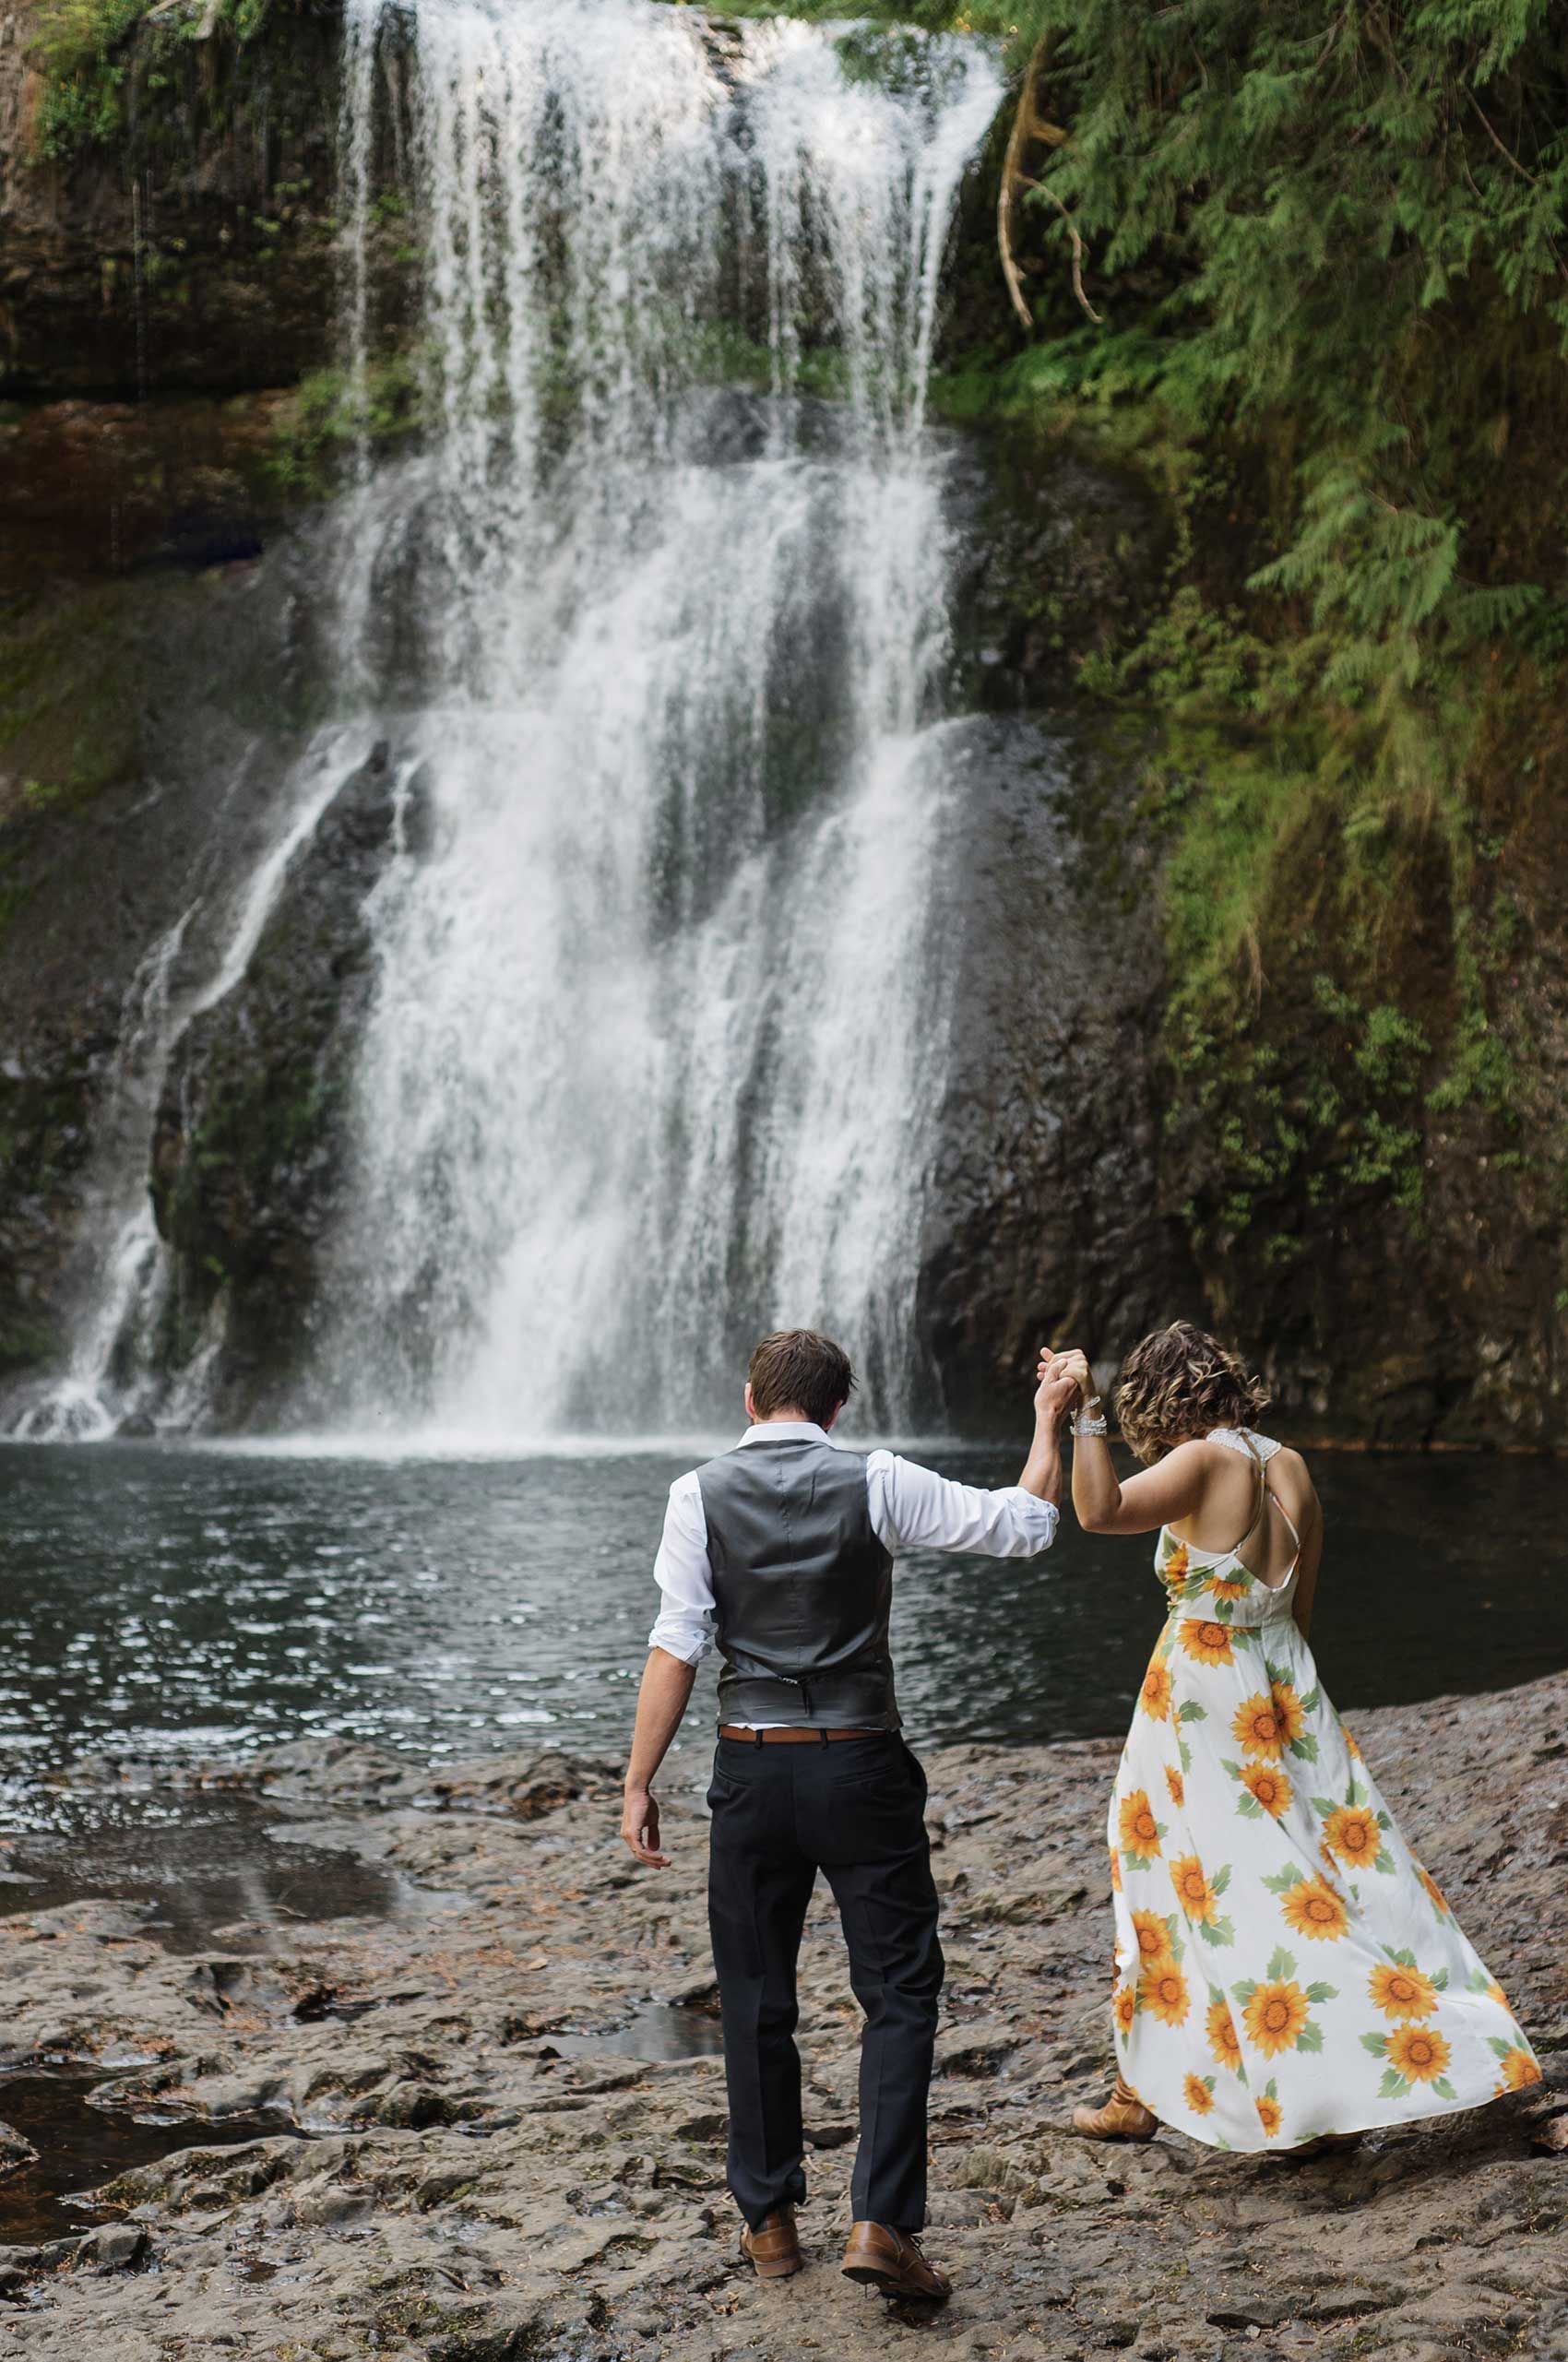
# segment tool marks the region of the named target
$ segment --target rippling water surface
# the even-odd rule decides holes
[[[337,1733],[430,1757],[541,1743],[611,1754],[623,1748],[657,1597],[650,1572],[668,1481],[701,1454],[659,1451],[522,1459],[370,1459],[103,1444],[97,1447],[9,1446],[0,1456],[6,1571],[0,1746],[16,1813],[30,1816],[51,1767],[86,1751],[233,1754],[308,1733]],[[1330,1692],[1344,1707],[1511,1684],[1568,1662],[1561,1468],[1518,1459],[1320,1455],[1315,1466],[1330,1527],[1314,1643]],[[1161,1616],[1146,1543],[1083,1537],[1066,1518],[1057,1548],[1040,1561],[1006,1564],[913,1552],[900,1560],[895,1624],[901,1696],[913,1739],[1018,1740],[1111,1733],[1123,1723]],[[977,1482],[1010,1481],[1020,1454],[968,1448],[930,1452],[933,1463]],[[690,1746],[707,1729],[707,1705],[687,1727]]]

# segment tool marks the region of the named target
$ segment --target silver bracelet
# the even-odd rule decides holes
[[[1089,1399],[1075,1416],[1072,1431],[1075,1437],[1105,1437],[1108,1432],[1108,1422],[1100,1408],[1102,1397],[1097,1395]]]

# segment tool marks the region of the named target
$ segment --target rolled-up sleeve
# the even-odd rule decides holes
[[[868,1491],[873,1526],[887,1548],[929,1548],[1005,1558],[1029,1557],[1051,1548],[1059,1525],[1057,1506],[1017,1486],[989,1490],[958,1483],[889,1452],[873,1453],[868,1465]]]
[[[661,1607],[649,1634],[648,1644],[694,1666],[708,1654],[712,1646],[714,1603],[707,1549],[706,1523],[698,1480],[694,1473],[676,1480],[671,1487],[660,1545],[653,1569],[661,1595]]]

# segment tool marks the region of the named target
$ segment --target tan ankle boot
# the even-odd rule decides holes
[[[1073,2110],[1073,2128],[1083,2136],[1103,2140],[1126,2140],[1143,2142],[1152,2139],[1159,2129],[1159,2119],[1145,2107],[1134,2091],[1119,2073],[1114,2090],[1106,2103],[1098,2109],[1080,2105]]]

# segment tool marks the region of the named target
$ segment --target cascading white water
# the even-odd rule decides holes
[[[116,1384],[115,1367],[129,1325],[148,1326],[137,1317],[155,1294],[159,1253],[150,1200],[141,1181],[148,1134],[173,1027],[172,979],[194,910],[188,908],[138,964],[121,1014],[120,1036],[97,1138],[89,1193],[89,1231],[99,1250],[81,1322],[66,1366],[19,1416],[14,1430],[20,1439],[79,1441],[107,1437],[138,1405]]]
[[[961,175],[1001,97],[996,60],[982,43],[851,34],[782,21],[736,25],[633,0],[348,0],[338,165],[344,234],[339,329],[351,402],[364,418],[372,375],[374,235],[385,109],[407,94],[412,150],[398,159],[422,249],[427,427],[421,458],[384,472],[363,433],[338,505],[322,617],[342,704],[282,782],[255,868],[224,889],[195,878],[191,908],[138,971],[94,1171],[79,1322],[68,1366],[33,1397],[18,1431],[47,1436],[204,1426],[226,1346],[223,1290],[185,1367],[160,1367],[171,1264],[146,1196],[154,1107],[187,1027],[244,983],[265,924],[343,778],[383,730],[396,734],[399,779],[419,781],[421,821],[372,894],[377,989],[354,1088],[349,1183],[299,1410],[314,1425],[508,1438],[691,1427],[731,1411],[738,1355],[765,1324],[818,1321],[850,1344],[876,1423],[907,1425],[921,1398],[911,1314],[948,1014],[941,888],[950,822],[937,692],[947,642],[943,467],[923,419],[942,256]]]
[[[397,863],[375,895],[380,988],[358,1079],[354,1217],[339,1246],[325,1389],[341,1418],[501,1434],[682,1425],[731,1402],[737,1349],[771,1321],[820,1322],[844,1335],[866,1368],[873,1416],[897,1424],[913,1403],[912,1295],[945,1023],[944,973],[931,944],[944,830],[942,734],[931,700],[945,647],[947,551],[939,467],[923,426],[940,264],[960,175],[1000,97],[996,65],[981,45],[898,37],[881,74],[843,57],[832,31],[784,22],[726,28],[640,0],[419,0],[410,23],[416,210],[428,248],[423,318],[436,420],[413,498],[426,685],[399,725],[424,766],[434,845]],[[374,24],[362,13],[350,36],[344,184],[367,204]],[[723,388],[745,326],[766,339],[766,393]],[[362,270],[349,326],[363,339]],[[807,398],[813,371],[836,398]]]

